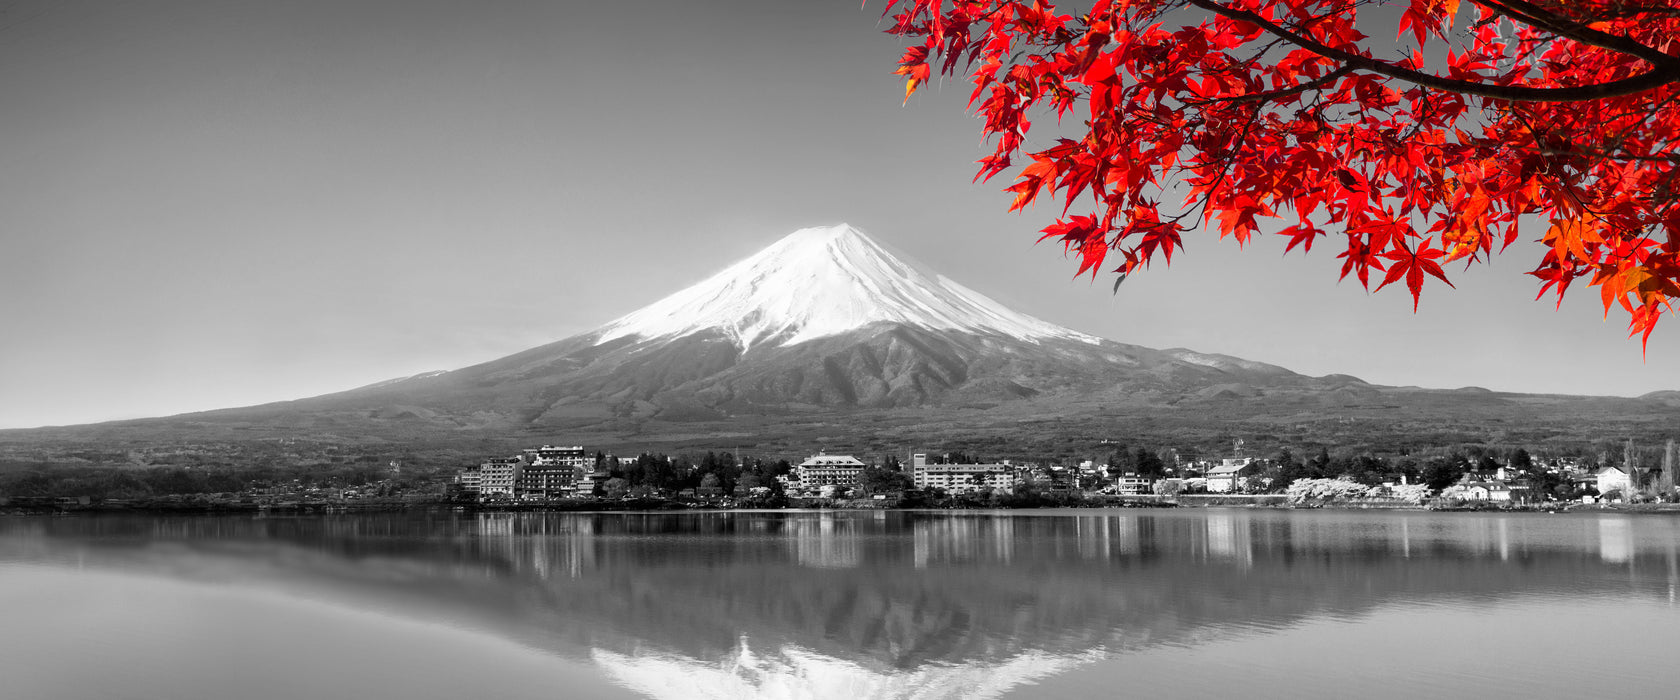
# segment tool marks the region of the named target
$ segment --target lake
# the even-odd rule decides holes
[[[416,698],[992,698],[1185,697],[1331,698],[1675,696],[1680,693],[1680,517],[1618,514],[1520,514],[1193,509],[980,512],[714,512],[587,514],[420,512],[289,517],[122,516],[0,517],[0,697],[33,699]]]

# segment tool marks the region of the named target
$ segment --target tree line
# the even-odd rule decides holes
[[[98,499],[137,500],[162,496],[231,493],[265,489],[295,490],[360,488],[372,485],[391,493],[423,490],[438,485],[438,473],[410,470],[407,474],[394,475],[388,465],[365,463],[280,466],[152,467],[76,466],[56,465],[0,471],[0,497],[86,497]]]
[[[777,493],[781,490],[776,477],[792,472],[793,466],[788,460],[767,460],[756,458],[739,459],[733,453],[709,451],[697,459],[687,454],[669,455],[646,453],[638,455],[635,460],[621,462],[597,453],[597,471],[605,471],[610,476],[600,487],[600,496],[613,497],[680,493],[686,490],[714,490],[720,494],[750,493],[755,488],[768,488]]]

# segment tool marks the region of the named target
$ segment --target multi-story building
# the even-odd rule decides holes
[[[1121,474],[1114,477],[1112,488],[1114,493],[1124,495],[1143,495],[1152,493],[1154,481],[1153,479],[1132,474]]]
[[[490,459],[484,462],[458,470],[451,488],[462,495],[483,498],[506,498],[539,499],[589,494],[593,483],[589,481],[596,460],[580,446],[560,447],[545,445],[539,448],[524,449],[519,456]]]
[[[937,488],[952,493],[973,492],[988,489],[1003,491],[1012,490],[1018,482],[1014,469],[1009,464],[928,464],[926,454],[917,453],[911,456],[911,473],[913,485],[917,488]]]
[[[521,498],[540,499],[572,496],[577,494],[579,484],[590,472],[594,464],[594,457],[588,454],[582,446],[558,447],[545,445],[539,448],[523,450],[524,465],[515,483],[515,488]]]
[[[470,465],[457,471],[453,486],[456,491],[463,495],[477,498],[481,492],[482,473],[480,465]]]
[[[479,468],[481,476],[479,494],[483,497],[514,497],[517,480],[525,464],[523,456],[520,457],[493,458],[481,464]]]
[[[573,496],[580,476],[572,466],[557,464],[537,464],[531,463],[524,466],[520,471],[515,483],[515,489],[521,499],[543,499]]]
[[[528,461],[532,464],[538,465],[559,464],[576,467],[586,470],[592,469],[595,463],[594,456],[590,454],[581,446],[560,447],[545,445],[539,448],[527,449],[523,451]]]
[[[1245,487],[1254,462],[1249,458],[1225,458],[1219,464],[1208,469],[1205,474],[1207,492],[1212,493],[1229,493],[1238,491]]]
[[[866,465],[854,457],[846,455],[833,455],[818,454],[805,460],[795,467],[793,473],[796,477],[799,486],[803,488],[819,488],[823,486],[856,486]]]

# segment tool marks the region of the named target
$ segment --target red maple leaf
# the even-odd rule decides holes
[[[1403,279],[1417,306],[1425,275],[1448,282],[1441,261],[1484,262],[1522,237],[1519,222],[1549,219],[1546,256],[1534,271],[1544,293],[1563,294],[1579,277],[1600,288],[1606,309],[1621,305],[1635,334],[1647,338],[1680,289],[1680,0],[1475,0],[1462,18],[1459,0],[1408,0],[1392,30],[1410,45],[1398,60],[1387,36],[1373,41],[1361,29],[1378,24],[1364,4],[1342,0],[1097,0],[1075,15],[1040,0],[889,0],[890,32],[911,40],[895,71],[906,78],[906,98],[932,75],[967,72],[975,87],[970,101],[991,144],[976,180],[1019,166],[1010,209],[1023,210],[1048,189],[1068,207],[1089,197],[1099,209],[1043,228],[1080,257],[1079,271],[1095,273],[1111,250],[1125,259],[1115,272],[1128,275],[1157,256],[1168,261],[1191,231],[1205,225],[1243,244],[1254,232],[1273,230],[1291,238],[1287,250],[1310,251],[1317,237],[1336,230],[1349,237],[1340,272],[1368,284],[1371,269],[1385,272],[1378,289]],[[1035,110],[1052,110],[1073,134],[1040,151],[1028,149]],[[1177,211],[1157,204],[1169,190],[1191,193]]]

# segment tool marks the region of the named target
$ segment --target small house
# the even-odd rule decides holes
[[[1594,475],[1597,490],[1601,495],[1616,491],[1626,494],[1632,490],[1632,477],[1629,470],[1623,467],[1613,466],[1606,466],[1597,471]]]
[[[1463,484],[1462,497],[1467,500],[1472,500],[1496,502],[1508,502],[1513,500],[1513,491],[1509,485],[1504,482],[1496,480],[1488,481],[1474,481]]]
[[[1248,475],[1254,465],[1253,460],[1248,458],[1238,458],[1236,459],[1223,459],[1220,464],[1214,466],[1207,471],[1205,476],[1207,493],[1228,493],[1235,492],[1247,485]]]

